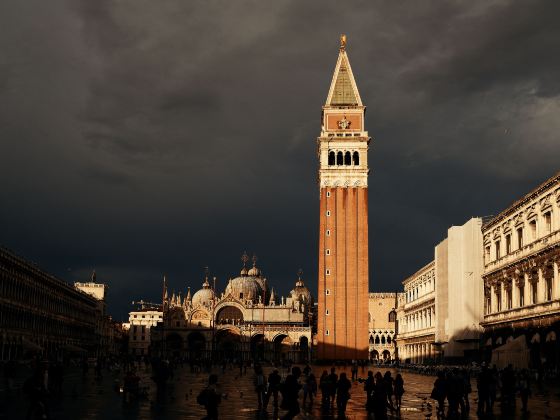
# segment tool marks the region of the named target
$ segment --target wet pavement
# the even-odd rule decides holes
[[[50,407],[52,419],[201,419],[205,414],[203,407],[197,404],[196,397],[206,384],[209,373],[192,374],[188,367],[177,368],[166,390],[163,403],[156,402],[156,388],[150,377],[152,372],[142,365],[138,372],[141,379],[140,386],[146,388],[147,397],[125,401],[121,392],[122,374],[105,371],[102,379],[96,379],[91,371],[85,378],[79,369],[66,371],[62,394],[58,397],[52,397]],[[274,414],[270,403],[267,416],[259,416],[253,382],[254,376],[251,370],[240,376],[238,368],[228,368],[223,374],[221,367],[214,367],[213,372],[218,374],[222,392],[228,395],[219,406],[220,418],[227,419],[278,418],[285,414],[284,409]],[[435,377],[403,371],[405,391],[400,417],[389,415],[389,418],[416,419],[436,419],[435,404],[429,397]],[[560,386],[547,385],[541,392],[535,389],[529,403],[529,415],[521,417],[519,398],[515,415],[500,416],[499,405],[495,408],[495,419],[514,418],[547,419],[560,419]],[[0,419],[25,419],[28,404],[20,389],[8,396],[2,381]],[[354,382],[350,391],[351,395],[346,414],[348,419],[366,419],[365,396],[362,383]],[[307,405],[298,418],[337,418],[333,414],[320,411],[320,391],[312,406]],[[476,391],[471,394],[471,410],[469,418],[476,418]],[[325,367],[313,367],[314,373],[318,379]],[[20,387],[27,372],[23,372],[16,385]],[[349,369],[337,368],[337,373],[344,371],[351,377]],[[368,371],[359,371],[359,377],[365,378]],[[384,373],[386,369],[372,367],[373,372],[379,370]],[[264,367],[266,376],[273,367]],[[282,369],[281,374],[284,379],[288,372]],[[393,377],[398,372],[392,369]],[[473,381],[473,391],[477,387]]]

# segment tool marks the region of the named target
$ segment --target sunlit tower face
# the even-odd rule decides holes
[[[346,51],[346,37],[342,35],[339,54],[327,99],[322,111],[321,133],[317,140],[319,160],[320,210],[318,301],[318,359],[366,359],[368,355],[368,217],[368,171],[367,154],[370,138],[364,128],[365,107],[361,100]]]

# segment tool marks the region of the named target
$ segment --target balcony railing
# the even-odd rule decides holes
[[[520,249],[511,252],[498,259],[485,264],[485,272],[488,273],[493,271],[518,260],[526,256],[537,252],[544,249],[552,244],[560,241],[560,231],[555,231],[524,246]]]
[[[521,307],[514,308],[495,313],[489,314],[484,316],[484,324],[490,324],[504,322],[510,322],[521,321],[532,318],[558,314],[560,310],[560,300],[556,299],[551,301],[542,302]]]

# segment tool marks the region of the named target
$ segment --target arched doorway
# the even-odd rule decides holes
[[[303,364],[304,363],[308,362],[309,358],[309,342],[307,337],[305,336],[301,336],[303,337],[300,337],[300,360]]]
[[[202,333],[196,331],[189,334],[187,338],[189,358],[194,360],[204,358],[206,357],[206,341]]]
[[[290,353],[291,348],[293,343],[291,339],[287,335],[283,334],[280,334],[274,338],[274,356],[275,360],[287,360],[285,359],[291,360]]]
[[[373,361],[378,361],[379,359],[379,352],[376,350],[372,350],[370,353],[370,359]]]
[[[166,340],[167,354],[173,357],[182,357],[183,347],[183,339],[179,334],[175,333],[170,333],[172,334],[167,335]]]
[[[251,339],[251,353],[254,360],[264,360],[265,352],[265,338],[263,334],[255,334]]]
[[[220,360],[237,358],[240,356],[241,346],[241,339],[239,334],[232,330],[228,329],[224,329],[222,330],[218,330],[215,337],[216,349],[216,358]]]
[[[388,350],[384,350],[382,353],[382,357],[384,362],[389,362],[391,360],[391,356],[389,351]]]

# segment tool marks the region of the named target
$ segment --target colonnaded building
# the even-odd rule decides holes
[[[321,133],[317,140],[319,157],[320,223],[319,233],[317,358],[321,360],[368,359],[368,297],[369,287],[368,244],[368,170],[367,155],[370,139],[364,127],[365,107],[361,100],[346,51],[346,37],[342,35],[338,58],[326,102],[322,109]]]
[[[193,294],[188,290],[185,296],[173,293],[164,298],[163,321],[151,328],[151,354],[164,354],[169,357],[181,357],[194,360],[225,359],[249,360],[254,358],[267,360],[303,362],[310,360],[314,306],[314,300],[303,279],[300,270],[293,289],[286,298],[277,296],[253,258],[253,266],[247,269],[248,255],[242,254],[243,266],[238,276],[230,279],[225,289],[219,295],[207,274],[201,288]]]
[[[483,226],[482,230],[484,241],[484,271],[483,275],[484,297],[484,314],[482,322],[484,329],[484,346],[487,358],[501,365],[500,358],[534,367],[558,368],[560,364],[560,343],[557,336],[560,331],[560,279],[559,275],[560,255],[560,172],[512,204]],[[510,360],[512,355],[529,360]]]

